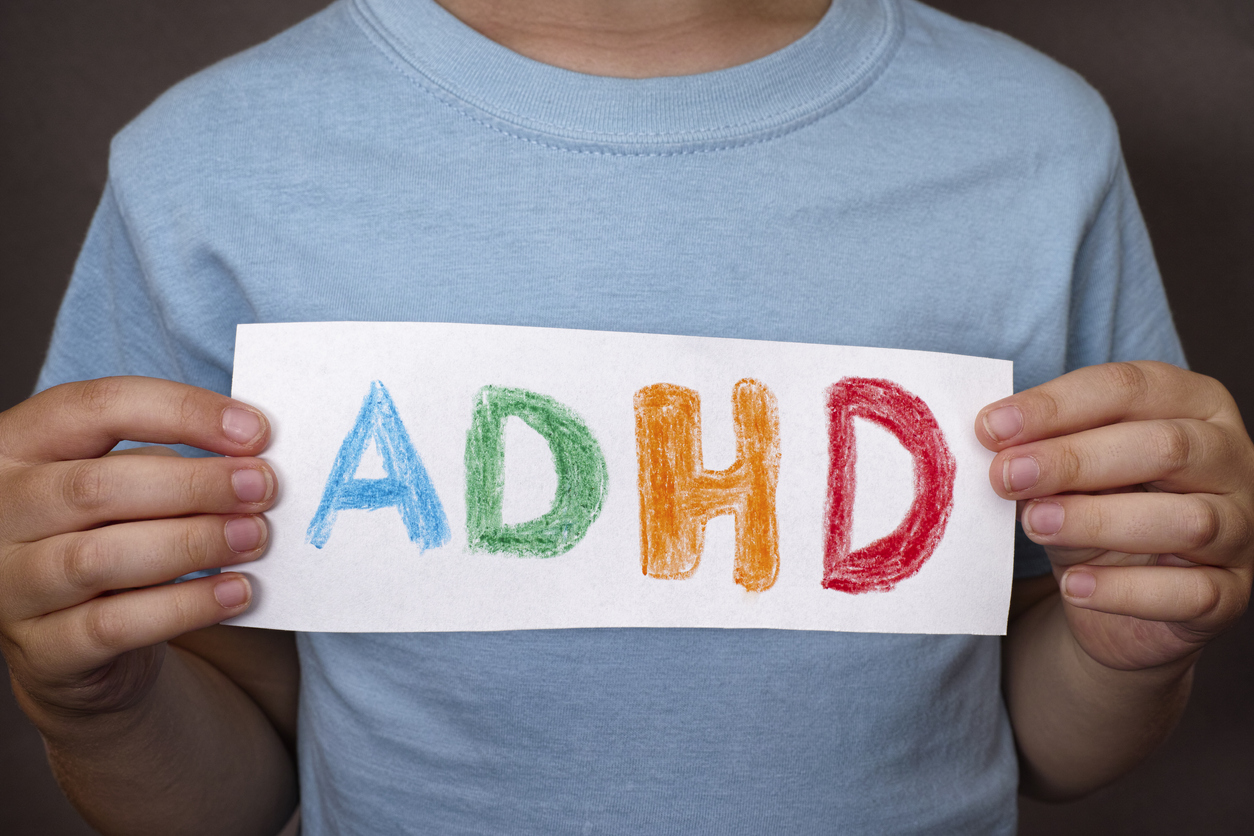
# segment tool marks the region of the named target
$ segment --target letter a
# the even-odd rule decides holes
[[[892,381],[863,378],[845,378],[828,389],[830,456],[823,587],[853,593],[890,590],[902,580],[917,573],[939,544],[952,510],[956,464],[932,412],[923,401]],[[855,456],[854,417],[872,421],[892,433],[913,456],[915,483],[913,503],[903,522],[891,534],[850,554],[851,525],[855,487]]]
[[[732,397],[737,456],[730,469],[707,472],[702,465],[699,397],[696,391],[670,384],[654,384],[636,393],[635,405],[641,517],[642,571],[650,577],[671,579],[687,578],[696,571],[702,551],[706,521],[717,516],[734,513],[736,520],[734,581],[750,591],[768,590],[777,579],[779,564],[775,498],[780,459],[778,411],[774,395],[765,385],[747,378],[736,383]]]
[[[465,450],[467,524],[468,544],[472,550],[548,558],[568,552],[582,539],[601,511],[608,485],[607,468],[600,446],[578,415],[551,397],[522,389],[487,386],[479,391]],[[518,416],[547,441],[554,460],[558,481],[553,507],[544,515],[520,524],[506,526],[502,520],[504,489],[504,430],[507,417]]]
[[[398,507],[410,539],[424,550],[444,545],[450,538],[450,531],[444,511],[428,475],[411,442],[387,390],[380,381],[374,381],[354,425],[339,450],[320,503],[307,531],[307,541],[320,549],[328,541],[338,511],[353,509],[374,510],[387,507]],[[380,479],[358,479],[355,475],[368,442],[373,438],[388,477]]]

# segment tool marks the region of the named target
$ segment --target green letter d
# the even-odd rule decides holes
[[[550,397],[523,389],[486,386],[479,391],[465,450],[467,528],[468,546],[475,551],[512,553],[519,556],[552,557],[568,552],[581,540],[601,512],[608,485],[607,470],[603,453],[587,426],[573,411]],[[553,455],[558,481],[553,507],[543,516],[515,525],[505,525],[502,520],[504,485],[504,431],[506,419],[513,415],[523,420],[546,440]]]

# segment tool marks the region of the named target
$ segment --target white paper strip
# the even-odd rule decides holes
[[[295,323],[239,327],[232,395],[267,412],[275,431],[265,456],[280,477],[280,498],[271,512],[269,553],[245,569],[254,582],[255,604],[234,624],[311,631],[441,631],[608,627],[707,627],[937,633],[1004,634],[1011,585],[1014,505],[997,497],[987,482],[992,455],[978,444],[971,427],[979,407],[1012,393],[1012,365],[1006,361],[924,352],[724,339],[497,326],[397,323]],[[732,392],[739,391],[744,453],[738,462]],[[691,548],[702,518],[722,509],[704,525],[704,549]],[[687,415],[702,431],[696,441],[683,427]],[[685,442],[696,445],[685,466]]]

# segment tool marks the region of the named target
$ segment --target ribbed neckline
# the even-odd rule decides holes
[[[578,150],[618,154],[671,154],[713,150],[770,139],[808,123],[845,104],[867,87],[891,58],[902,32],[899,0],[836,0],[812,31],[781,50],[746,64],[705,74],[642,79],[625,79],[583,74],[540,63],[505,48],[471,29],[431,0],[349,0],[359,22],[372,40],[397,60],[398,67],[438,99],[493,129],[537,143]]]

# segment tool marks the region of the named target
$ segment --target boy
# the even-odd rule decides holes
[[[252,590],[239,574],[152,587],[193,569],[244,564],[262,554],[277,478],[258,456],[269,437],[264,416],[223,396],[236,322],[335,319],[472,321],[894,346],[1014,358],[1019,395],[981,411],[974,431],[997,455],[990,475],[995,491],[1021,502],[1024,527],[1050,558],[1023,543],[1004,671],[992,638],[732,631],[610,630],[465,634],[301,635],[299,772],[305,832],[982,832],[1013,833],[1015,785],[1049,798],[1080,794],[1122,773],[1167,733],[1183,705],[1199,648],[1243,611],[1250,587],[1253,451],[1229,398],[1216,383],[1162,364],[1098,364],[1134,360],[1182,361],[1109,118],[1097,97],[1071,75],[1008,40],[897,0],[765,3],[448,2],[363,0],[341,3],[279,39],[179,86],[117,139],[108,187],[67,298],[40,386],[123,373],[149,376],[59,386],[2,416],[0,630],[20,701],[44,734],[61,781],[85,815],[104,832],[274,833],[295,805],[296,648],[290,635],[204,628],[245,609]],[[191,445],[235,458],[100,457],[119,439]]]

